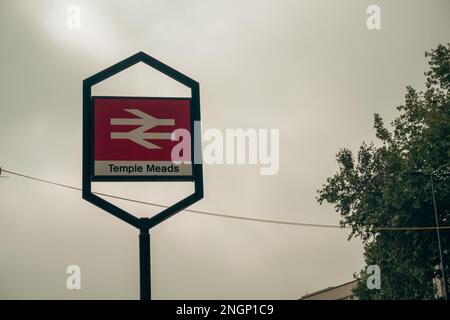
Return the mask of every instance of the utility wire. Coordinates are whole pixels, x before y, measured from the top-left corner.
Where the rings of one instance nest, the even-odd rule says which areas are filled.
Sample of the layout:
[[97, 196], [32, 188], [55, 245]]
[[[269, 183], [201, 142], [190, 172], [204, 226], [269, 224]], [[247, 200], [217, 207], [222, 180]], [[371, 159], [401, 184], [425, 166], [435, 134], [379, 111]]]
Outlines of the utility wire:
[[[337, 225], [317, 224], [295, 222], [274, 220], [253, 218], [248, 217], [236, 216], [221, 214], [210, 212], [198, 210], [188, 209], [184, 209], [183, 211], [200, 214], [213, 216], [225, 218], [237, 219], [250, 221], [291, 225], [306, 226], [313, 227], [336, 228], [340, 229], [341, 227]], [[59, 183], [52, 181], [44, 179], [38, 178], [24, 174], [3, 169], [3, 172], [40, 182], [49, 184], [73, 190], [82, 191], [81, 188]], [[152, 206], [163, 208], [167, 208], [169, 206], [160, 204], [121, 197], [109, 194], [97, 192], [93, 192], [94, 194], [107, 197], [130, 202]]]
[[[236, 216], [216, 213], [205, 211], [190, 209], [184, 209], [183, 211], [199, 214], [224, 218], [249, 221], [267, 223], [298, 226], [313, 227], [325, 228], [340, 229], [344, 228], [349, 229], [350, 227], [346, 226], [344, 227], [337, 225], [320, 224], [286, 221], [266, 219], [253, 218], [240, 216]], [[78, 191], [82, 191], [81, 188], [60, 183], [27, 175], [3, 169], [0, 169], [4, 172], [17, 176], [36, 181], [61, 187]], [[141, 204], [163, 208], [168, 208], [168, 206], [156, 203], [149, 202], [132, 199], [99, 192], [93, 192], [94, 194], [120, 200]], [[436, 230], [436, 227], [383, 227], [375, 229], [378, 231], [419, 231]], [[437, 228], [441, 230], [450, 230], [450, 225]]]

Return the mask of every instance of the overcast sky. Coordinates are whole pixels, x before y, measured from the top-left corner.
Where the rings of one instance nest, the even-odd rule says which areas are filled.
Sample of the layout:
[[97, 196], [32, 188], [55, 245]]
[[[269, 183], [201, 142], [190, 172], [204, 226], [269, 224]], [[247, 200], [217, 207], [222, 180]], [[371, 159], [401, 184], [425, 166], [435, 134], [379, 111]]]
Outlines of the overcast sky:
[[[204, 165], [205, 198], [191, 208], [246, 217], [312, 223], [338, 224], [339, 216], [330, 205], [319, 206], [315, 199], [317, 190], [337, 169], [334, 155], [342, 146], [355, 150], [364, 141], [374, 140], [373, 113], [378, 112], [389, 122], [395, 115], [394, 107], [403, 103], [406, 85], [422, 88], [427, 64], [424, 51], [450, 41], [449, 0], [417, 1], [314, 0], [280, 1], [82, 1], [74, 0], [34, 1], [0, 0], [0, 164], [2, 168], [81, 187], [82, 80], [95, 73], [139, 51], [144, 51], [198, 81], [200, 86], [203, 128], [259, 128], [280, 130], [280, 170], [276, 176], [260, 176], [258, 165]], [[153, 297], [159, 299], [296, 299], [306, 293], [347, 282], [364, 266], [361, 241], [347, 241], [348, 230], [279, 225], [228, 219], [183, 212], [151, 230]], [[8, 179], [0, 179], [0, 298], [49, 299], [135, 299], [139, 297], [138, 272], [138, 231], [82, 199], [80, 192], [51, 186], [10, 175]], [[186, 90], [146, 68], [137, 67], [95, 88], [94, 94], [157, 95], [184, 95]], [[155, 183], [117, 184], [95, 184], [95, 189], [150, 202], [172, 204], [193, 188], [187, 183], [180, 185]], [[74, 264], [82, 268], [82, 290], [66, 289], [66, 267]], [[368, 31], [366, 9], [371, 3], [381, 7], [381, 30]], [[78, 5], [81, 9], [81, 30], [69, 30], [66, 26], [68, 5]], [[150, 216], [158, 212], [158, 208], [122, 202], [114, 202], [139, 216]]]

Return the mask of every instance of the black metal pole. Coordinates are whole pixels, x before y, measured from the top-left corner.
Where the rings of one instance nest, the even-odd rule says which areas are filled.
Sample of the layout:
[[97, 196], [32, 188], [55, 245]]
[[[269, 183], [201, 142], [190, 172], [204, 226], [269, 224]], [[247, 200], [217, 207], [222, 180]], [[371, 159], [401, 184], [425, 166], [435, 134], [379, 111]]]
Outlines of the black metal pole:
[[140, 300], [151, 300], [151, 277], [150, 254], [150, 237], [148, 225], [145, 220], [146, 218], [140, 219], [139, 249], [140, 271]]
[[430, 176], [432, 192], [433, 205], [434, 209], [435, 220], [437, 237], [438, 242], [438, 246], [440, 261], [440, 267], [441, 271], [442, 279], [441, 278], [443, 284], [442, 288], [444, 300], [448, 300], [447, 293], [447, 286], [445, 272], [445, 268], [443, 260], [441, 243], [439, 227], [439, 221], [436, 202], [435, 195], [435, 191], [433, 177], [433, 173], [431, 173]]

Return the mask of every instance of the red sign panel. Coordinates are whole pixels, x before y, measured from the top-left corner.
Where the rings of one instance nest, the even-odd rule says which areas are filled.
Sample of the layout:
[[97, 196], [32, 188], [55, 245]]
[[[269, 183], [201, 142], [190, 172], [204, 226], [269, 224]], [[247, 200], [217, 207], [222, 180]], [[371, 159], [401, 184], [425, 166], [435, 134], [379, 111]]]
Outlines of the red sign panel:
[[[192, 166], [190, 160], [190, 151], [186, 154], [177, 154], [182, 160], [178, 157], [174, 160], [173, 151], [182, 139], [173, 136], [173, 132], [178, 129], [182, 129], [189, 134], [191, 130], [190, 107], [190, 99], [184, 98], [93, 97], [94, 119], [94, 176], [192, 176]], [[189, 137], [188, 146], [191, 142]]]

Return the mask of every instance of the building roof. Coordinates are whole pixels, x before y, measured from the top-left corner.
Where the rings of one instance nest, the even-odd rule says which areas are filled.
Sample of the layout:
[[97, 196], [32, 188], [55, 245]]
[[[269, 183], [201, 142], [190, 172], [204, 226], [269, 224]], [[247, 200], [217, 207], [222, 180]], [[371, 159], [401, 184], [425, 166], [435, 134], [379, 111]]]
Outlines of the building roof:
[[302, 296], [300, 300], [310, 299], [320, 295], [326, 293], [334, 291], [338, 291], [338, 289], [348, 286], [349, 288], [348, 292], [346, 292], [346, 294], [341, 297], [337, 296], [336, 298], [339, 299], [346, 298], [353, 295], [351, 291], [351, 289], [355, 286], [358, 279], [357, 279], [338, 285], [339, 286], [330, 287], [316, 291], [312, 293]]

